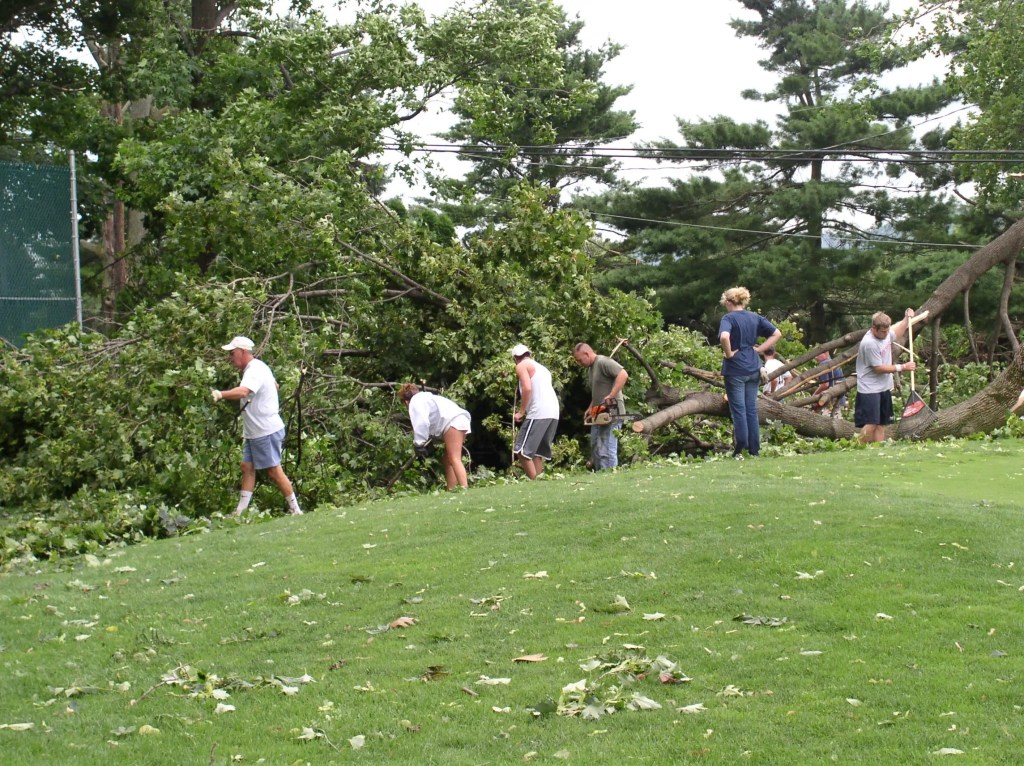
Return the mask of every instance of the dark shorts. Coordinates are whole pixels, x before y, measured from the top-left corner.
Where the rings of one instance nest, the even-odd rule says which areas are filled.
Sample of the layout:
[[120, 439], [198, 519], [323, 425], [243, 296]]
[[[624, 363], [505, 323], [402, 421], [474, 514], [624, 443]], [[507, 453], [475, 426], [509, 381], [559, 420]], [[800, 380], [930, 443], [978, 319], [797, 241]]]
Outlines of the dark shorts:
[[547, 460], [552, 459], [551, 447], [557, 429], [558, 419], [527, 419], [523, 423], [517, 435], [513, 449], [514, 454], [531, 459], [538, 457]]
[[256, 469], [263, 470], [281, 465], [282, 447], [286, 431], [282, 430], [273, 434], [253, 439], [244, 439], [242, 463], [252, 463]]
[[869, 394], [857, 393], [855, 403], [855, 427], [861, 428], [867, 425], [887, 425], [893, 423], [893, 403], [891, 391]]

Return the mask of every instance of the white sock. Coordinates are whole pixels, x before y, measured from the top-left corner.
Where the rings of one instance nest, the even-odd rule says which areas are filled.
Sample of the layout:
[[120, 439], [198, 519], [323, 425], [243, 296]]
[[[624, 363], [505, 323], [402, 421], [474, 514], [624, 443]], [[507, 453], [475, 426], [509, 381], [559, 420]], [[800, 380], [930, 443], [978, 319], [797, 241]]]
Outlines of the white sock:
[[240, 493], [239, 500], [234, 514], [239, 514], [246, 510], [250, 503], [253, 493], [252, 491], [248, 491], [242, 490]]
[[300, 507], [295, 493], [292, 493], [290, 496], [286, 497], [286, 501], [290, 509], [293, 514], [303, 514]]

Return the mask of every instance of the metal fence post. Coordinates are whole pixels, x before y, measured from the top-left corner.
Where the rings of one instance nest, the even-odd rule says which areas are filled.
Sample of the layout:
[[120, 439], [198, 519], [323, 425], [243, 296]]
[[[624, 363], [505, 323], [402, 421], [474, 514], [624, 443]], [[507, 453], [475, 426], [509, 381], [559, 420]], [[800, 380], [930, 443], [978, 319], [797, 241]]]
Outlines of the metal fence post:
[[83, 316], [81, 282], [78, 215], [77, 204], [77, 183], [75, 155], [73, 150], [69, 150], [70, 186], [70, 202], [72, 246], [74, 273], [76, 310], [76, 316], [80, 331], [83, 329]]

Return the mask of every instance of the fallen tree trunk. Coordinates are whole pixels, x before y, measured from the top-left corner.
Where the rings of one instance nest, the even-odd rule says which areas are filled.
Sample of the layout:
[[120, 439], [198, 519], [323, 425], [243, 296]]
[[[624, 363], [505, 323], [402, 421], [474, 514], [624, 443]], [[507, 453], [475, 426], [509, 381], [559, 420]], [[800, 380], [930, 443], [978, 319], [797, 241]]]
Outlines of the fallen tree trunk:
[[[936, 418], [925, 427], [907, 434], [902, 438], [925, 439], [960, 437], [989, 432], [1005, 424], [1011, 406], [1024, 386], [1024, 349], [1014, 342], [1015, 355], [1009, 367], [980, 392], [970, 399], [938, 412]], [[786, 397], [804, 390], [806, 382], [816, 374], [815, 369], [796, 374], [785, 388], [768, 396], [758, 396], [759, 422], [776, 421], [792, 426], [802, 436], [821, 438], [853, 438], [856, 434], [854, 423], [814, 412], [808, 405], [818, 401], [831, 399], [841, 394], [837, 387], [812, 397], [801, 397], [791, 402], [784, 401]], [[1015, 261], [1024, 248], [1024, 220], [1015, 223], [996, 239], [978, 251], [940, 284], [917, 312], [929, 311], [929, 323], [937, 328], [942, 313], [961, 295], [967, 293], [979, 278], [996, 266], [1004, 263], [1008, 273], [1013, 274]], [[682, 399], [633, 424], [634, 433], [648, 434], [682, 417], [704, 415], [729, 417], [726, 397], [721, 392], [705, 390], [683, 394]], [[852, 364], [866, 329], [852, 332], [814, 348], [792, 360], [777, 371], [775, 377], [810, 361], [823, 352], [846, 348], [835, 360], [841, 365]], [[716, 373], [678, 365], [685, 374], [707, 383], [716, 378]], [[853, 390], [857, 382], [849, 370], [843, 388]], [[904, 397], [894, 392], [894, 407], [899, 415]], [[887, 438], [898, 438], [896, 423], [887, 428]], [[662, 397], [657, 404], [666, 403]]]
[[[759, 396], [758, 403], [759, 420], [763, 425], [770, 421], [778, 421], [794, 427], [801, 435], [818, 438], [853, 438], [855, 431], [851, 422], [817, 414], [807, 407], [797, 407], [774, 400], [766, 396]], [[697, 415], [730, 416], [726, 398], [723, 394], [709, 391], [689, 393], [679, 402], [632, 424], [633, 431], [642, 434], [648, 434], [682, 417]]]

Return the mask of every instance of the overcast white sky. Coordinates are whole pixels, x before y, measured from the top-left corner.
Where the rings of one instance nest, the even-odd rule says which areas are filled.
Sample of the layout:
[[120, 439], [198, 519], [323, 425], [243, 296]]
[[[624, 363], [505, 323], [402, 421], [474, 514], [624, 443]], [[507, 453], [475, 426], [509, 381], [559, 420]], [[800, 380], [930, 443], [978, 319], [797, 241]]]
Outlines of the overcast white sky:
[[[738, 38], [727, 22], [745, 8], [730, 0], [632, 0], [626, 3], [609, 0], [558, 0], [570, 18], [578, 15], [585, 25], [580, 35], [584, 45], [593, 50], [610, 40], [623, 46], [622, 52], [605, 67], [604, 82], [614, 85], [632, 85], [632, 92], [618, 101], [615, 108], [634, 111], [641, 130], [619, 144], [628, 147], [635, 143], [663, 138], [678, 139], [676, 116], [692, 120], [725, 113], [739, 120], [771, 119], [773, 112], [767, 105], [743, 100], [739, 94], [745, 88], [770, 87], [773, 79], [756, 64], [762, 54], [751, 40]], [[648, 173], [657, 178], [680, 170], [646, 161], [628, 163], [628, 180], [641, 181]], [[453, 0], [416, 0], [430, 14], [440, 14], [456, 4]], [[444, 128], [440, 118], [425, 120], [413, 128], [431, 133]], [[462, 174], [457, 162], [443, 162], [450, 172]]]
[[[734, 17], [755, 18], [738, 2], [728, 0], [556, 0], [571, 18], [578, 15], [585, 24], [580, 37], [587, 48], [596, 48], [609, 39], [623, 46], [622, 52], [606, 66], [604, 82], [616, 85], [632, 85], [633, 92], [617, 101], [617, 108], [634, 111], [641, 129], [621, 145], [666, 138], [678, 140], [677, 117], [692, 121], [724, 114], [741, 122], [763, 119], [772, 124], [779, 106], [745, 100], [739, 94], [746, 89], [770, 90], [776, 79], [757, 64], [765, 54], [751, 38], [739, 38], [728, 23]], [[653, 183], [669, 174], [679, 174], [682, 169], [656, 165], [652, 162], [629, 162], [624, 176], [629, 180]], [[906, 83], [918, 83], [941, 73], [941, 66], [935, 62], [917, 67]], [[417, 0], [428, 14], [439, 14], [455, 5], [454, 0]], [[891, 12], [901, 12], [917, 4], [912, 0], [892, 0], [889, 4]], [[430, 133], [444, 128], [434, 120], [425, 120], [413, 128]]]
[[633, 86], [633, 91], [618, 103], [619, 108], [634, 110], [641, 129], [632, 139], [638, 141], [677, 136], [676, 117], [692, 120], [726, 114], [743, 121], [771, 115], [762, 104], [743, 100], [739, 94], [744, 88], [770, 88], [774, 79], [756, 64], [763, 54], [749, 38], [738, 38], [728, 22], [746, 10], [738, 3], [727, 0], [632, 0], [628, 2], [612, 2], [608, 0], [562, 0], [560, 4], [570, 16], [577, 15], [585, 22], [581, 40], [588, 47], [595, 48], [608, 39], [625, 46], [619, 56], [607, 65], [605, 82]]

